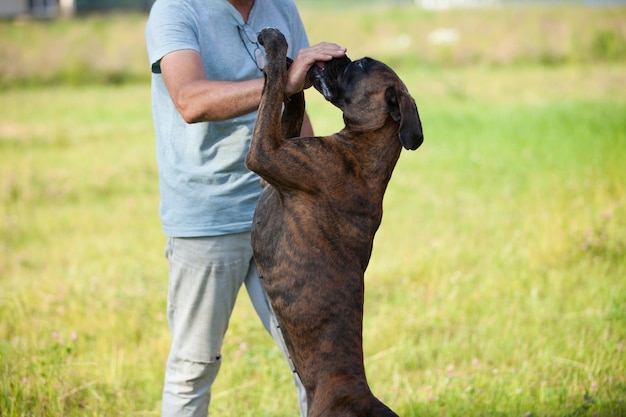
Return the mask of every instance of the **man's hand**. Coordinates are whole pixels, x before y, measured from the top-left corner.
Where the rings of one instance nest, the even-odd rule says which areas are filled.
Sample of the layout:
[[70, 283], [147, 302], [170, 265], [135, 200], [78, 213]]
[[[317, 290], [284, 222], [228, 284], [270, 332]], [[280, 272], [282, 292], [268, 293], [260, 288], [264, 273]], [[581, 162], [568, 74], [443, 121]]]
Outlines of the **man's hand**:
[[331, 59], [341, 57], [345, 55], [347, 49], [334, 43], [322, 42], [315, 45], [300, 50], [288, 71], [288, 78], [285, 92], [287, 96], [295, 94], [310, 86], [307, 82], [307, 74], [310, 68], [318, 62], [330, 61]]

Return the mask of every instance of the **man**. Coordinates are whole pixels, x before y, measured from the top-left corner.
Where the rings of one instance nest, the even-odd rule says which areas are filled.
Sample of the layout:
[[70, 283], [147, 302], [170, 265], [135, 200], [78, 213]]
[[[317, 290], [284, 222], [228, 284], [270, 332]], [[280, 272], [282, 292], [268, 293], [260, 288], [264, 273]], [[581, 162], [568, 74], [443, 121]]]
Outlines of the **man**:
[[[283, 353], [287, 357], [287, 350], [259, 280], [250, 245], [250, 231], [253, 212], [261, 189], [258, 177], [246, 169], [244, 163], [263, 86], [263, 51], [256, 38], [256, 33], [264, 27], [277, 27], [289, 41], [289, 56], [295, 60], [290, 68], [286, 94], [291, 95], [305, 88], [306, 75], [311, 65], [345, 55], [345, 49], [333, 43], [320, 43], [310, 47], [298, 12], [292, 0], [157, 0], [152, 8], [146, 29], [147, 46], [152, 72], [152, 96], [161, 200], [160, 211], [164, 231], [167, 236], [166, 255], [170, 264], [168, 300], [168, 318], [172, 339], [165, 375], [162, 406], [162, 416], [207, 416], [211, 389], [221, 364], [221, 348], [239, 288], [244, 283], [257, 313]], [[296, 374], [293, 375], [299, 392], [301, 414], [306, 415], [306, 396]], [[312, 127], [307, 116], [302, 129], [303, 135], [313, 135]]]

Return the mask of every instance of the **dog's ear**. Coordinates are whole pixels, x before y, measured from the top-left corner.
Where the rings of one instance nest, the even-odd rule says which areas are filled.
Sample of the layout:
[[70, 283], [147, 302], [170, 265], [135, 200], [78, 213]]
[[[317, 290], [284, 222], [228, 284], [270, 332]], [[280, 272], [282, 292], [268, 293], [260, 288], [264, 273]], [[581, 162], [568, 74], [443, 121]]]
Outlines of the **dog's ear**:
[[391, 86], [386, 89], [385, 97], [389, 110], [390, 115], [395, 121], [399, 123], [398, 133], [400, 141], [406, 149], [415, 150], [422, 144], [424, 139], [421, 122], [415, 101], [409, 94], [403, 91], [398, 91], [395, 87]]

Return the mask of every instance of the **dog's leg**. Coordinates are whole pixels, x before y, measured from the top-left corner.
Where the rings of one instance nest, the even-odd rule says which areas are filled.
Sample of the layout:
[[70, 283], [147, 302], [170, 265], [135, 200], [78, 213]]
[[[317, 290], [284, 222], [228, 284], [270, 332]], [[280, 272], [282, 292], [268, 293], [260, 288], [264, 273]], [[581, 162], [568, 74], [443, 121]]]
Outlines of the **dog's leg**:
[[265, 82], [258, 113], [252, 137], [250, 148], [245, 161], [248, 168], [262, 176], [267, 173], [267, 163], [271, 158], [272, 151], [279, 147], [282, 141], [281, 132], [281, 111], [284, 98], [284, 92], [287, 80], [286, 54], [288, 46], [284, 35], [275, 29], [267, 28], [259, 32], [258, 41], [264, 46], [266, 51]]
[[[281, 126], [281, 137], [286, 139], [300, 136], [305, 108], [305, 103], [304, 92], [302, 91], [287, 98], [285, 98]], [[287, 67], [288, 69], [294, 61], [287, 57]]]
[[285, 107], [283, 111], [281, 126], [281, 136], [286, 139], [297, 137], [299, 137], [301, 132], [303, 120], [305, 105], [304, 92], [300, 92], [286, 99], [285, 100]]
[[266, 49], [265, 83], [252, 136], [250, 148], [245, 160], [246, 166], [272, 185], [280, 184], [282, 188], [288, 188], [317, 193], [321, 187], [321, 176], [293, 176], [295, 170], [314, 171], [316, 163], [305, 156], [312, 147], [319, 146], [319, 141], [299, 140], [304, 110], [304, 94], [296, 95], [287, 103], [282, 120], [284, 124], [281, 129], [281, 120], [282, 106], [285, 99], [285, 89], [287, 82], [287, 41], [277, 29], [266, 28], [259, 33], [258, 40]]

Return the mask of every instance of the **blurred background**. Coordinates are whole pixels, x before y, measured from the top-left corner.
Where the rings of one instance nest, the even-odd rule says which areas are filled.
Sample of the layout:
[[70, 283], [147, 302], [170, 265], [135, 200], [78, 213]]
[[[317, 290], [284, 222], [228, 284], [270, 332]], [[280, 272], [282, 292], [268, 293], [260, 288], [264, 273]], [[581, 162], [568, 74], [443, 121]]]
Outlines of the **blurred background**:
[[[620, 5], [626, 5], [626, 0], [526, 0], [418, 0], [316, 1], [298, 0], [306, 19], [309, 12], [331, 18], [333, 11], [349, 9], [395, 9], [398, 26], [367, 22], [353, 23], [352, 27], [360, 31], [376, 29], [381, 38], [367, 39], [367, 43], [355, 42], [348, 31], [336, 29], [324, 36], [324, 25], [310, 23], [312, 43], [330, 36], [351, 46], [351, 51], [364, 52], [386, 59], [420, 65], [512, 65], [526, 63], [552, 65], [620, 61], [624, 58], [625, 30]], [[145, 52], [142, 21], [153, 0], [1, 0], [0, 16], [4, 21], [0, 28], [0, 87], [28, 84], [103, 82], [119, 83], [150, 78], [145, 69]], [[530, 12], [530, 9], [544, 9], [541, 14]], [[70, 24], [70, 17], [75, 17], [79, 23]], [[586, 10], [593, 10], [590, 20]], [[403, 15], [399, 10], [412, 10]], [[484, 25], [480, 18], [489, 19]]]

